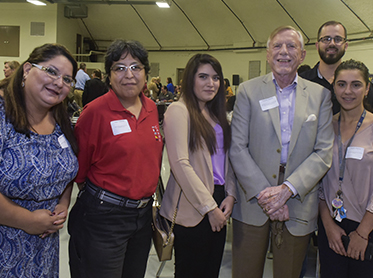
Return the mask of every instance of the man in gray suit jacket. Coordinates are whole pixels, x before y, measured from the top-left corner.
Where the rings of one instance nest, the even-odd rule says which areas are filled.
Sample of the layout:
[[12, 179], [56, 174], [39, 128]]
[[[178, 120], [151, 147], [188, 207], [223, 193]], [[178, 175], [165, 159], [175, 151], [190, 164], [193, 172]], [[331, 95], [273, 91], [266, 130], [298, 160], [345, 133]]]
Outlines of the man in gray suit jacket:
[[297, 68], [303, 61], [305, 56], [304, 43], [301, 33], [289, 25], [272, 31], [267, 43], [267, 60], [272, 69], [272, 73], [242, 83], [239, 87], [232, 122], [232, 142], [230, 152], [230, 158], [238, 180], [237, 202], [233, 212], [233, 278], [243, 277], [262, 278], [266, 252], [268, 247], [270, 230], [274, 258], [273, 265], [274, 277], [298, 278], [300, 273], [311, 233], [316, 230], [318, 210], [317, 184], [331, 165], [333, 138], [332, 117], [330, 92], [321, 86], [303, 79], [297, 75]]

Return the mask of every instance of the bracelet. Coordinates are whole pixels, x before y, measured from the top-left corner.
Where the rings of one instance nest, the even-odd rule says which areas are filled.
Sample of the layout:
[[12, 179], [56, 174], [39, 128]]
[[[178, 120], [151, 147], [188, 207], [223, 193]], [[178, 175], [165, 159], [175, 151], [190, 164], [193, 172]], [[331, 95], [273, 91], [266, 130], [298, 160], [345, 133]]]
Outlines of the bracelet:
[[363, 239], [367, 241], [368, 241], [368, 238], [364, 238], [356, 229], [355, 231], [357, 234], [359, 236]]

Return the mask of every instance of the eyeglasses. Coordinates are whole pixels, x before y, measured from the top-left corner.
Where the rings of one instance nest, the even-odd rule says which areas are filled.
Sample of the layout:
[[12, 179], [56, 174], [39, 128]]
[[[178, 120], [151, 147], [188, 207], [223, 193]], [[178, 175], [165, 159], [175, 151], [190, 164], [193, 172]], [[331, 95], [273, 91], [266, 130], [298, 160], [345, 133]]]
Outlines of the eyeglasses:
[[334, 38], [329, 36], [325, 36], [321, 38], [317, 41], [324, 43], [325, 44], [330, 44], [333, 39], [335, 41], [333, 42], [337, 45], [340, 45], [346, 41], [346, 39], [342, 37], [338, 36], [334, 37]]
[[144, 69], [144, 67], [135, 64], [135, 65], [126, 66], [124, 65], [116, 65], [112, 67], [111, 66], [111, 70], [118, 74], [123, 74], [125, 71], [126, 73], [129, 68], [130, 70], [133, 74], [137, 74], [138, 73]]
[[45, 67], [40, 65], [34, 64], [31, 65], [45, 72], [51, 78], [55, 80], [56, 80], [62, 77], [63, 84], [70, 87], [74, 87], [75, 86], [75, 82], [73, 78], [68, 76], [64, 76], [60, 75], [58, 71], [54, 69], [49, 67]]

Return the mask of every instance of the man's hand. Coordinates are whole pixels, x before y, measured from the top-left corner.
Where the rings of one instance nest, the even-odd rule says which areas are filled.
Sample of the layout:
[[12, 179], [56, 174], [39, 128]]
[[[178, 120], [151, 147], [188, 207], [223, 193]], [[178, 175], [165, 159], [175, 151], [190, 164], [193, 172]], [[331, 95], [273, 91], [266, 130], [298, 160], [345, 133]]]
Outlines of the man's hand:
[[258, 200], [259, 205], [261, 206], [267, 215], [270, 215], [274, 213], [286, 204], [286, 202], [292, 195], [292, 193], [290, 189], [284, 184], [277, 186], [268, 187], [259, 193]]
[[283, 222], [289, 220], [289, 210], [287, 205], [286, 204], [278, 210], [271, 214], [267, 214], [272, 221], [279, 221]]

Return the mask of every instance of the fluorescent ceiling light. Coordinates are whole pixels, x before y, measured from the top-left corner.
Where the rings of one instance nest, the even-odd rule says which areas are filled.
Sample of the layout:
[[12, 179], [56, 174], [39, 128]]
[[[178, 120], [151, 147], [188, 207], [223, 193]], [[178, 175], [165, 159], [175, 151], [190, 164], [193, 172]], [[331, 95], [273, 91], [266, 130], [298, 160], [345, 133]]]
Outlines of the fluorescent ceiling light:
[[157, 2], [155, 3], [159, 6], [157, 7], [164, 8], [170, 8], [170, 5], [166, 2]]
[[35, 5], [41, 6], [45, 6], [47, 4], [37, 0], [27, 0], [27, 2], [28, 2]]

